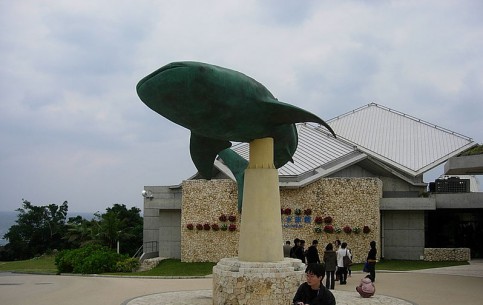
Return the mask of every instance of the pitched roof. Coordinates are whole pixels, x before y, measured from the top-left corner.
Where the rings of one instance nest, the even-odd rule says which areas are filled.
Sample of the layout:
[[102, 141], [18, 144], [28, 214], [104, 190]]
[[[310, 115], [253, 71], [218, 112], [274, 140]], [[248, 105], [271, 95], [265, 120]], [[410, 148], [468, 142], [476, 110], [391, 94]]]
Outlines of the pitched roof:
[[[298, 147], [293, 157], [294, 163], [288, 163], [279, 169], [280, 185], [294, 187], [302, 186], [316, 179], [327, 176], [369, 157], [397, 169], [406, 175], [415, 177], [433, 168], [476, 144], [472, 139], [435, 125], [377, 104], [372, 103], [327, 121], [336, 133], [336, 139], [323, 127], [310, 123], [301, 123], [297, 124], [299, 139]], [[240, 143], [231, 148], [247, 160], [249, 156], [249, 143]], [[215, 165], [227, 175], [232, 176], [229, 171], [221, 162], [217, 161]]]
[[372, 103], [327, 121], [340, 138], [344, 139], [355, 145], [362, 151], [400, 170], [413, 176], [421, 174], [444, 162], [448, 159], [475, 145], [472, 139], [451, 131], [408, 115], [377, 104]]
[[[314, 179], [305, 180], [310, 177], [314, 178], [322, 176], [326, 176], [342, 168], [366, 158], [366, 155], [358, 150], [351, 144], [343, 140], [334, 138], [325, 128], [322, 128], [316, 124], [301, 123], [297, 125], [298, 139], [298, 147], [293, 157], [294, 163], [289, 162], [279, 169], [279, 173], [282, 183], [286, 179], [290, 179], [290, 181], [299, 181], [303, 185]], [[248, 143], [240, 143], [231, 148], [244, 158], [248, 160], [249, 156], [249, 147]]]

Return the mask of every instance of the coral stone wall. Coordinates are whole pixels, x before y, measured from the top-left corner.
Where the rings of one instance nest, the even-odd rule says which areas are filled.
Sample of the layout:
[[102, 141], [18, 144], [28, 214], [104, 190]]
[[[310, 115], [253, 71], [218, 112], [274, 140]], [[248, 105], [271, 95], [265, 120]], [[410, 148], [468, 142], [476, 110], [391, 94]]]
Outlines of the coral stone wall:
[[[283, 229], [283, 240], [292, 240], [297, 238], [306, 240], [306, 248], [316, 238], [319, 242], [319, 253], [322, 254], [326, 244], [337, 239], [347, 242], [354, 256], [354, 262], [363, 262], [367, 255], [370, 241], [375, 240], [380, 254], [380, 224], [379, 201], [382, 196], [382, 182], [376, 178], [331, 178], [320, 179], [305, 187], [296, 189], [281, 189], [281, 217]], [[218, 262], [221, 258], [237, 256], [239, 232], [240, 216], [237, 211], [237, 191], [236, 184], [230, 180], [189, 180], [182, 183], [183, 192], [181, 226], [181, 260], [186, 262], [203, 261]], [[322, 231], [327, 226], [332, 226], [334, 232], [330, 233]], [[220, 221], [220, 215], [226, 215], [227, 221]], [[343, 227], [348, 227], [353, 231], [346, 234]], [[234, 230], [220, 230], [224, 225]], [[322, 222], [330, 217], [333, 220], [329, 223]], [[228, 216], [234, 216], [236, 220], [230, 221]], [[213, 230], [213, 224], [218, 226], [219, 230]], [[323, 220], [320, 225], [315, 222], [319, 219]]]
[[[230, 180], [187, 180], [182, 183], [183, 194], [181, 208], [181, 261], [186, 262], [218, 262], [221, 258], [237, 256], [240, 220], [240, 216], [237, 210], [237, 188], [236, 183]], [[208, 224], [216, 224], [220, 227], [218, 231], [201, 229], [200, 231], [196, 227], [199, 224], [203, 225]], [[230, 216], [235, 216], [236, 220], [232, 222], [228, 220], [222, 221], [219, 219], [221, 215]], [[236, 225], [236, 231], [222, 230], [223, 225], [229, 226]], [[194, 228], [191, 230], [187, 228], [187, 224], [192, 224]]]
[[471, 258], [470, 253], [470, 248], [424, 248], [424, 260], [427, 261], [470, 261]]

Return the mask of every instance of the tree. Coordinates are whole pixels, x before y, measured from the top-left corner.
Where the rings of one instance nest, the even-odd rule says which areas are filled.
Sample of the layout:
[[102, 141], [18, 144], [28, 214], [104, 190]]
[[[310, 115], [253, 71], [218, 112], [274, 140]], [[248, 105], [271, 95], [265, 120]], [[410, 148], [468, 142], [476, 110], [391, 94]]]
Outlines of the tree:
[[98, 212], [94, 214], [95, 218], [89, 221], [79, 216], [75, 218], [70, 218], [67, 224], [68, 228], [65, 238], [69, 243], [71, 248], [77, 248], [89, 244], [98, 244], [115, 250], [119, 241], [120, 247], [120, 253], [133, 255], [142, 244], [143, 224], [143, 219], [140, 215], [140, 209], [133, 207], [129, 209], [123, 204], [115, 204], [111, 207], [106, 209], [106, 213], [102, 214]]
[[126, 254], [133, 255], [142, 243], [143, 219], [140, 215], [140, 209], [133, 206], [129, 211], [124, 204], [114, 204], [113, 207], [106, 209], [106, 213], [101, 215], [99, 223], [100, 230], [100, 234], [103, 244], [113, 249], [115, 249], [119, 240], [120, 246], [120, 252]]
[[52, 204], [41, 206], [36, 206], [32, 204], [27, 200], [23, 200], [22, 208], [16, 209], [19, 213], [15, 225], [11, 226], [5, 236], [9, 242], [5, 247], [5, 251], [2, 255], [2, 259], [27, 259], [44, 253], [48, 250], [61, 249], [65, 246], [65, 242], [62, 237], [66, 234], [66, 219], [68, 208], [68, 202], [66, 201], [61, 205]]
[[88, 244], [100, 244], [100, 243], [97, 237], [98, 229], [98, 222], [94, 219], [88, 220], [78, 215], [79, 216], [74, 217], [70, 217], [67, 223], [67, 230], [65, 236], [62, 238], [68, 242], [69, 248], [78, 248]]

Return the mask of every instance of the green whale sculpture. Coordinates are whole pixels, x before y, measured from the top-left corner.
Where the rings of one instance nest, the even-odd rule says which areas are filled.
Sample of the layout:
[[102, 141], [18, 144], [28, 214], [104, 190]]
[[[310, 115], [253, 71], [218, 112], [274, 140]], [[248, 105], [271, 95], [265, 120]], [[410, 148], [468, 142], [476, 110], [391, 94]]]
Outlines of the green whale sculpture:
[[175, 123], [187, 128], [191, 131], [190, 146], [191, 157], [201, 176], [207, 179], [212, 178], [214, 168], [213, 164], [216, 156], [220, 156], [237, 178], [239, 206], [241, 208], [244, 169], [247, 165], [246, 160], [236, 154], [223, 150], [231, 148], [231, 142], [250, 142], [256, 139], [270, 137], [274, 139], [274, 166], [279, 169], [289, 161], [293, 162], [292, 157], [297, 148], [298, 138], [295, 123], [302, 122], [313, 122], [323, 125], [335, 136], [334, 132], [327, 123], [315, 115], [303, 109], [279, 101], [259, 82], [239, 72], [221, 67], [199, 62], [174, 62], [164, 66], [143, 78], [136, 86], [138, 96], [151, 109]]

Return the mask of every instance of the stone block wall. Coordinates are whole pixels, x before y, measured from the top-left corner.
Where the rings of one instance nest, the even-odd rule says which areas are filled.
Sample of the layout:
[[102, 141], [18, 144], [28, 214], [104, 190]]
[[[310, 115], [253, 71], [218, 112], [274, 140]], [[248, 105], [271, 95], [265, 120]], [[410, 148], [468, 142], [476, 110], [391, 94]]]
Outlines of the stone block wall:
[[424, 260], [427, 261], [470, 261], [471, 258], [470, 253], [470, 248], [424, 248]]
[[[292, 241], [297, 238], [306, 240], [306, 249], [315, 238], [319, 241], [318, 253], [322, 254], [326, 244], [337, 239], [347, 242], [354, 256], [354, 262], [363, 262], [367, 255], [370, 241], [375, 240], [380, 254], [380, 223], [379, 202], [382, 195], [382, 182], [376, 178], [330, 178], [319, 180], [305, 187], [296, 189], [281, 189], [281, 209], [285, 211], [291, 210], [290, 214], [281, 214], [283, 230], [283, 239]], [[182, 187], [183, 191], [181, 225], [181, 260], [186, 262], [205, 261], [218, 262], [221, 258], [237, 256], [240, 221], [241, 216], [237, 211], [237, 188], [235, 182], [228, 180], [189, 180], [183, 182]], [[196, 224], [205, 225], [217, 224], [220, 229], [223, 224], [236, 229], [230, 231], [197, 229]], [[227, 216], [234, 216], [236, 220], [223, 222], [219, 218], [222, 214]], [[332, 218], [332, 223], [315, 223], [316, 219], [323, 219], [328, 217]], [[336, 230], [332, 233], [327, 233], [322, 231], [326, 225], [330, 225]], [[348, 234], [342, 229], [348, 225], [353, 231]], [[367, 234], [362, 231], [365, 226], [370, 230]], [[187, 228], [190, 223], [194, 229]], [[354, 232], [357, 227], [361, 232]]]

